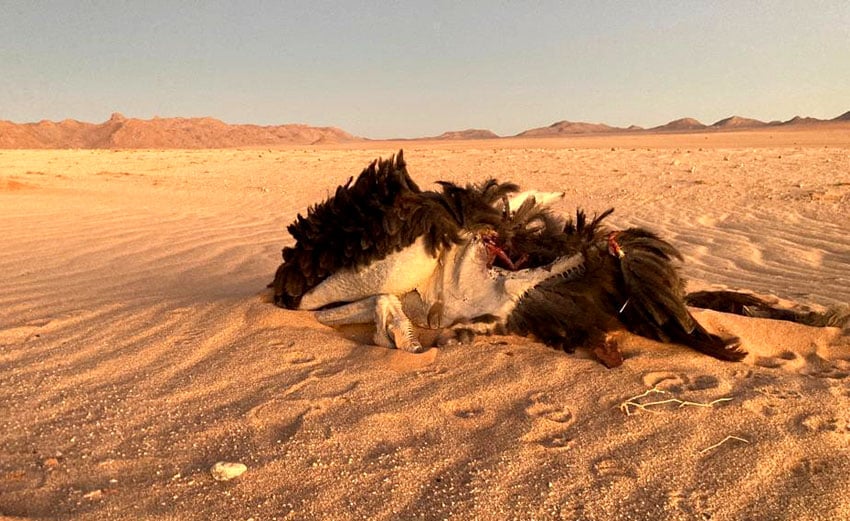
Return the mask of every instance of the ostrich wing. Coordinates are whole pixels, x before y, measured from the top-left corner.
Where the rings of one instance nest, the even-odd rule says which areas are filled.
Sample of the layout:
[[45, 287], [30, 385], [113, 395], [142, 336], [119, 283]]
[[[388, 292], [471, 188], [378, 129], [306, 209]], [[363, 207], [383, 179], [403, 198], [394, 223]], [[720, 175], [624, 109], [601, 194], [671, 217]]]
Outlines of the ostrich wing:
[[280, 265], [270, 286], [274, 289], [274, 302], [282, 307], [298, 308], [303, 295], [333, 274], [344, 269], [356, 270], [383, 259], [412, 245], [420, 238], [427, 253], [434, 256], [439, 248], [459, 239], [459, 226], [446, 207], [433, 192], [422, 192], [408, 174], [401, 150], [395, 157], [372, 162], [352, 184], [352, 178], [324, 202], [310, 207], [306, 217], [300, 215], [287, 229], [296, 241], [294, 246], [284, 248], [282, 252], [284, 262]]

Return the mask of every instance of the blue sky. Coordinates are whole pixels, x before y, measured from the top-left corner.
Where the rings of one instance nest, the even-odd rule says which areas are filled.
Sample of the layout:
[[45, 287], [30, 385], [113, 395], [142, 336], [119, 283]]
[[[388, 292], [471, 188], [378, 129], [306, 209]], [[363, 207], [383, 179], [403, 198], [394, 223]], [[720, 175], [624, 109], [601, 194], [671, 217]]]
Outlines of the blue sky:
[[375, 138], [427, 136], [467, 128], [488, 128], [504, 136], [565, 120], [651, 127], [686, 115], [710, 123], [733, 114], [765, 120], [786, 119], [798, 114], [830, 119], [850, 109], [850, 5], [849, 1], [585, 2], [314, 2], [0, 1], [0, 118], [20, 122], [71, 118], [100, 123], [116, 110], [129, 117], [212, 116], [231, 123], [336, 125], [359, 136]]

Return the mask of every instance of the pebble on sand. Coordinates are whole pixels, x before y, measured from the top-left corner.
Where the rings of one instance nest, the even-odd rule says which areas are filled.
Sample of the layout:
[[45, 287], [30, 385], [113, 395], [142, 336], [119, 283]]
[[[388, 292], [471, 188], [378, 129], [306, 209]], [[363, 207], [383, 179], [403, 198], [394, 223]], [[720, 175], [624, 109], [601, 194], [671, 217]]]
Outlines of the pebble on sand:
[[235, 478], [247, 471], [247, 466], [241, 463], [229, 462], [218, 462], [213, 465], [210, 471], [214, 479], [218, 481], [227, 481]]

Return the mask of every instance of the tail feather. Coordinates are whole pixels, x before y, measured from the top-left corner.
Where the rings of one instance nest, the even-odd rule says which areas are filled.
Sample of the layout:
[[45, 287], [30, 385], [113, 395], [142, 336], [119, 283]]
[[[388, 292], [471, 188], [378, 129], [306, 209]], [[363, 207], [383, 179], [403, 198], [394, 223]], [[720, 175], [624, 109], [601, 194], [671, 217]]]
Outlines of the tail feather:
[[659, 340], [677, 342], [721, 360], [737, 361], [743, 359], [747, 353], [741, 349], [738, 338], [724, 338], [706, 331], [695, 319], [686, 307], [683, 288], [684, 284], [671, 260], [682, 256], [673, 246], [646, 230], [630, 229], [617, 233], [615, 238], [616, 244], [622, 252], [619, 258], [626, 302], [619, 312], [621, 321], [633, 332]]
[[696, 307], [746, 316], [794, 322], [816, 327], [850, 327], [850, 306], [834, 306], [823, 312], [803, 309], [794, 309], [780, 308], [763, 299], [752, 294], [741, 292], [719, 290], [721, 291], [701, 291], [688, 294], [685, 298], [687, 304]]
[[737, 338], [724, 338], [708, 332], [695, 319], [686, 307], [684, 299], [684, 284], [672, 262], [682, 256], [672, 245], [646, 230], [636, 228], [610, 233], [600, 224], [613, 210], [606, 211], [589, 221], [586, 214], [579, 210], [574, 220], [567, 221], [556, 249], [559, 255], [581, 252], [585, 259], [583, 275], [578, 279], [556, 277], [545, 281], [526, 293], [520, 301], [508, 321], [508, 330], [521, 334], [532, 334], [549, 345], [571, 351], [577, 344], [599, 342], [605, 332], [624, 326], [633, 333], [660, 341], [679, 343], [721, 360], [738, 361], [746, 356]]

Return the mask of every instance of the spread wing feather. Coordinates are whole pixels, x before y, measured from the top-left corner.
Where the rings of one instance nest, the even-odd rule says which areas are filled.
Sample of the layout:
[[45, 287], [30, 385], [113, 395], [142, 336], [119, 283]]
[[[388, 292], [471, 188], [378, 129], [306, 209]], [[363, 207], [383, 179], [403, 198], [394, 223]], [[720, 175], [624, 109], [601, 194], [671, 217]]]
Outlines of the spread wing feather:
[[422, 191], [408, 174], [402, 150], [397, 155], [372, 162], [358, 177], [337, 188], [333, 196], [309, 208], [306, 216], [299, 215], [287, 229], [296, 243], [282, 250], [283, 259], [270, 286], [274, 291], [274, 302], [282, 307], [297, 308], [303, 295], [338, 270], [365, 266], [409, 246], [422, 236], [429, 253], [436, 256], [440, 249], [463, 240], [465, 232], [497, 224], [503, 216], [494, 203], [517, 189], [516, 185], [489, 180], [481, 184], [464, 187], [441, 181], [441, 191]]

